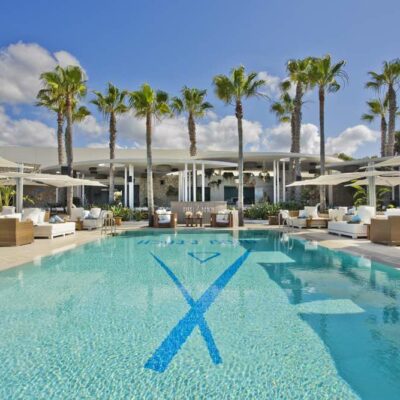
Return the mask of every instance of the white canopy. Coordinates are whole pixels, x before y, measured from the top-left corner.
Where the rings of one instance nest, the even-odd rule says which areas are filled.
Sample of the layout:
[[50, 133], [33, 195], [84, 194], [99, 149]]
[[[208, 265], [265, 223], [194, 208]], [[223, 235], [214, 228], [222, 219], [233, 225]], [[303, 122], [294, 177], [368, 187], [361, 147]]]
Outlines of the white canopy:
[[[375, 184], [379, 186], [388, 186], [393, 187], [399, 185], [400, 185], [400, 177], [389, 177], [379, 176], [375, 178]], [[348, 186], [362, 186], [369, 185], [370, 183], [368, 179], [364, 179], [345, 185]]]
[[72, 177], [66, 175], [50, 174], [33, 173], [13, 172], [0, 172], [0, 179], [14, 179], [23, 178], [28, 185], [31, 181], [32, 184], [39, 183], [59, 188], [63, 187], [84, 186], [95, 186], [104, 187], [107, 186], [97, 181], [85, 179], [72, 178]]
[[374, 165], [375, 168], [387, 167], [396, 166], [400, 166], [400, 156], [397, 156], [390, 159]]
[[0, 167], [3, 168], [19, 168], [19, 165], [2, 157], [0, 157]]
[[374, 171], [369, 171], [349, 173], [344, 173], [320, 176], [314, 179], [293, 182], [286, 187], [304, 186], [311, 185], [335, 185], [339, 184], [353, 180], [357, 180], [361, 178], [376, 177], [381, 177], [385, 176], [392, 177], [400, 177], [400, 172], [396, 171], [376, 171], [372, 170]]
[[37, 184], [37, 183], [58, 188], [64, 187], [83, 186], [96, 186], [105, 187], [105, 185], [99, 182], [85, 179], [77, 179], [66, 175], [52, 174], [29, 173], [19, 172], [0, 172], [0, 180], [9, 181], [10, 179], [15, 180], [16, 188], [16, 204], [18, 213], [22, 211], [23, 201], [23, 189], [24, 183], [31, 184]]

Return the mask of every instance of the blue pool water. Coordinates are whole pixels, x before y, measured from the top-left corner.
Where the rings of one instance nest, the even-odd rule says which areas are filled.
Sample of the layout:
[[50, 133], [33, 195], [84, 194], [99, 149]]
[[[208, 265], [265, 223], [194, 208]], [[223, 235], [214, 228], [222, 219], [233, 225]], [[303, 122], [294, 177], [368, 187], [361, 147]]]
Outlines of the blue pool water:
[[143, 232], [128, 233], [96, 242], [0, 273], [0, 399], [338, 399], [400, 399], [400, 271], [368, 260], [321, 248], [312, 243], [293, 239], [282, 233], [257, 231], [226, 232], [221, 231]]

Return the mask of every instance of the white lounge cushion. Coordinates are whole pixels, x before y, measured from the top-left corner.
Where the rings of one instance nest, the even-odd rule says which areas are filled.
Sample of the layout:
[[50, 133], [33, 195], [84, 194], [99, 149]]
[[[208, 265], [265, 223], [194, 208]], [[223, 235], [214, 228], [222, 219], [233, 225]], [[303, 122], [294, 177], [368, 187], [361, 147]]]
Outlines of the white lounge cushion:
[[22, 218], [22, 214], [20, 213], [12, 213], [14, 214], [4, 215], [0, 215], [0, 219], [18, 219], [20, 222]]
[[15, 207], [13, 206], [3, 206], [0, 215], [8, 215], [15, 214]]
[[40, 221], [40, 217], [41, 209], [39, 208], [24, 208], [22, 212], [22, 221], [28, 221], [28, 220], [32, 221], [34, 225], [37, 225]]
[[65, 223], [53, 223], [55, 224], [48, 223], [44, 223], [34, 226], [34, 237], [41, 237], [52, 238], [58, 236], [62, 236], [67, 234], [71, 234], [75, 233], [75, 222], [67, 222]]
[[80, 220], [82, 220], [84, 219], [84, 209], [80, 207], [76, 207], [71, 209], [71, 216], [70, 220], [74, 222], [77, 222], [79, 217]]
[[328, 233], [334, 233], [355, 238], [360, 237], [367, 237], [367, 225], [361, 223], [357, 224], [350, 224], [345, 221], [329, 221], [328, 224]]
[[102, 211], [101, 208], [100, 208], [94, 207], [96, 208], [91, 208], [89, 216], [90, 218], [95, 219], [100, 218], [100, 215]]
[[159, 214], [158, 217], [158, 222], [162, 224], [166, 224], [171, 222], [171, 213], [166, 213], [162, 214]]
[[229, 223], [229, 213], [225, 213], [226, 212], [222, 213], [218, 213], [216, 216], [216, 222], [219, 223]]
[[306, 206], [305, 208], [304, 206], [304, 210], [306, 214], [307, 219], [309, 217], [314, 218], [318, 218], [318, 211], [316, 206]]
[[400, 215], [400, 208], [391, 208], [393, 209], [388, 209], [385, 211], [385, 215], [388, 216], [396, 216]]
[[370, 224], [371, 222], [371, 218], [375, 217], [376, 213], [376, 211], [375, 207], [367, 206], [361, 206], [357, 208], [357, 214], [361, 219], [362, 223], [366, 224]]

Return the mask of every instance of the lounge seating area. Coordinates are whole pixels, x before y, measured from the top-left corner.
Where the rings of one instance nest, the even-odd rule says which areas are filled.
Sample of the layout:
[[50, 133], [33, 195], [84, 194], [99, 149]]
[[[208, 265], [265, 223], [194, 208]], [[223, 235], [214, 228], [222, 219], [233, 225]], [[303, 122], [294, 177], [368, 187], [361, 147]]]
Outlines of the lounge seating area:
[[233, 228], [238, 226], [238, 218], [237, 211], [235, 210], [223, 210], [216, 213], [212, 213], [211, 215], [211, 219], [210, 221], [211, 227], [217, 228], [218, 227]]
[[75, 207], [71, 211], [70, 221], [76, 223], [82, 224], [81, 229], [90, 230], [99, 229], [103, 226], [104, 220], [107, 214], [107, 211], [100, 208], [95, 207], [90, 209], [91, 210], [86, 210], [82, 207]]

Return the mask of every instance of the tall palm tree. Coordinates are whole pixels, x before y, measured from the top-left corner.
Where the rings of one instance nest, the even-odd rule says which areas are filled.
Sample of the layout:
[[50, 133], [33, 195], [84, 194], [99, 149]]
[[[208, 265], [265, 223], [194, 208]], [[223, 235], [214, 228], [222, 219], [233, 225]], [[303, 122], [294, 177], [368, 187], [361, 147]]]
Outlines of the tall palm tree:
[[171, 110], [168, 103], [169, 97], [167, 93], [159, 90], [157, 91], [153, 90], [149, 84], [146, 83], [141, 86], [139, 90], [131, 92], [129, 95], [130, 105], [133, 109], [137, 118], [145, 118], [146, 122], [146, 141], [147, 163], [147, 196], [149, 220], [149, 226], [153, 225], [154, 202], [153, 185], [152, 151], [153, 119], [160, 119], [166, 115], [171, 115]]
[[[321, 58], [313, 58], [311, 66], [310, 77], [312, 84], [318, 86], [319, 108], [320, 140], [320, 171], [321, 175], [325, 175], [325, 98], [326, 92], [331, 93], [337, 92], [341, 87], [339, 81], [343, 82], [348, 79], [344, 67], [346, 62], [342, 60], [336, 63], [332, 63], [331, 56], [327, 55]], [[320, 186], [320, 206], [323, 211], [326, 209], [326, 190], [325, 186]]]
[[240, 66], [232, 69], [229, 76], [223, 75], [216, 75], [213, 80], [216, 96], [227, 104], [235, 105], [235, 115], [237, 119], [238, 135], [238, 152], [239, 174], [238, 203], [239, 221], [239, 225], [243, 227], [243, 99], [262, 96], [259, 91], [266, 82], [261, 79], [257, 79], [258, 74], [254, 72], [246, 74], [244, 66]]
[[[307, 89], [312, 86], [312, 82], [310, 78], [310, 74], [312, 62], [312, 58], [308, 57], [303, 59], [292, 59], [288, 61], [286, 67], [289, 77], [289, 79], [283, 82], [282, 85], [283, 90], [288, 91], [293, 85], [295, 88], [295, 94], [293, 100], [294, 109], [293, 112], [293, 122], [292, 143], [291, 152], [296, 153], [300, 153], [302, 114], [303, 97]], [[300, 159], [297, 158], [291, 162], [292, 176], [293, 181], [301, 174]]]
[[[127, 112], [128, 108], [125, 102], [128, 92], [122, 89], [122, 91], [109, 82], [105, 94], [97, 91], [94, 91], [96, 98], [90, 102], [97, 106], [98, 110], [102, 113], [104, 117], [109, 119], [109, 140], [110, 158], [112, 161], [115, 157], [115, 152], [117, 132], [117, 124], [116, 117]], [[110, 163], [109, 190], [109, 201], [111, 204], [114, 200], [114, 164]]]
[[[63, 128], [65, 117], [65, 103], [64, 99], [61, 94], [60, 89], [60, 81], [57, 86], [51, 85], [47, 82], [46, 78], [46, 74], [42, 74], [40, 77], [42, 81], [44, 88], [39, 91], [37, 95], [37, 100], [36, 105], [44, 107], [57, 114], [57, 140], [58, 162], [60, 166], [64, 163], [64, 149]], [[57, 74], [53, 77], [56, 79], [60, 78]]]
[[189, 88], [185, 85], [181, 91], [181, 97], [173, 97], [171, 103], [171, 107], [175, 113], [180, 114], [185, 111], [188, 116], [188, 131], [190, 143], [190, 154], [193, 158], [197, 154], [196, 141], [196, 118], [200, 118], [205, 116], [206, 111], [214, 107], [208, 102], [204, 101], [207, 91], [194, 88]]
[[[43, 81], [45, 81], [48, 88], [59, 93], [65, 104], [66, 128], [65, 138], [67, 161], [68, 175], [73, 176], [73, 109], [79, 99], [85, 96], [87, 90], [85, 76], [83, 70], [78, 66], [71, 65], [64, 68], [58, 65], [54, 71], [46, 72], [41, 75]], [[71, 211], [73, 200], [73, 190], [69, 187], [67, 190], [67, 208], [69, 214]]]
[[388, 99], [387, 97], [383, 100], [379, 98], [367, 101], [368, 109], [368, 113], [364, 113], [361, 118], [365, 121], [369, 122], [373, 122], [376, 118], [380, 118], [381, 140], [381, 156], [384, 157], [387, 155], [387, 120], [386, 118], [388, 110]]
[[388, 101], [389, 120], [388, 123], [387, 156], [394, 155], [395, 133], [395, 121], [398, 108], [397, 107], [396, 91], [400, 83], [400, 58], [389, 62], [385, 61], [383, 65], [382, 73], [378, 73], [371, 71], [368, 73], [371, 79], [366, 85], [367, 88], [372, 88], [378, 91], [383, 88], [387, 88], [386, 94]]

